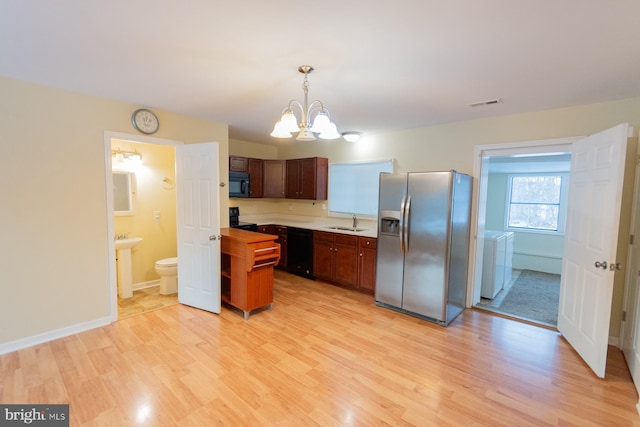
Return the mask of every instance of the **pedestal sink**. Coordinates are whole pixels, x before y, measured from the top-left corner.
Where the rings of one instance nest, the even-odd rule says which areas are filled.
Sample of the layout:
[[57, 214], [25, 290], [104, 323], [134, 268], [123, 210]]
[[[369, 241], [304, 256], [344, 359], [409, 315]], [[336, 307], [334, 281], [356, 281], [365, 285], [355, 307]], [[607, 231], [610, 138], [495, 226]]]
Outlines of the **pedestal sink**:
[[119, 239], [115, 240], [117, 267], [117, 272], [118, 294], [121, 298], [129, 298], [133, 295], [132, 284], [132, 272], [131, 249], [141, 242], [143, 239], [139, 237], [135, 237], [133, 238]]

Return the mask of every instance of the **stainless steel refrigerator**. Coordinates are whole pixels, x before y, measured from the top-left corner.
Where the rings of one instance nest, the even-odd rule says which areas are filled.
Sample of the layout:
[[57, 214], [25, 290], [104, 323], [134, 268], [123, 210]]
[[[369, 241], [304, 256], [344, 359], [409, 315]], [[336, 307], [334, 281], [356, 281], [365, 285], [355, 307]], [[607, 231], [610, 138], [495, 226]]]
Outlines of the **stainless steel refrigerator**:
[[376, 281], [375, 299], [377, 305], [405, 312], [446, 326], [464, 310], [467, 285], [472, 180], [470, 176], [452, 171], [442, 172], [422, 172], [399, 174], [381, 173], [380, 178]]

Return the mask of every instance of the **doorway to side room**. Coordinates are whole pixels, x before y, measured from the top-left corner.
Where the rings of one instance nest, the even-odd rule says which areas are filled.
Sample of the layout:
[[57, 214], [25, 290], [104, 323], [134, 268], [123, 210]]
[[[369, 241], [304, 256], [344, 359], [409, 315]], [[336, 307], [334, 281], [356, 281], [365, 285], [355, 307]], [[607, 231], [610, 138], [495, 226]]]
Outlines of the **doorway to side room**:
[[567, 202], [571, 160], [570, 147], [561, 140], [556, 144], [544, 146], [536, 145], [488, 150], [482, 160], [482, 170], [479, 186], [481, 194], [478, 210], [478, 245], [483, 245], [482, 258], [476, 258], [476, 274], [474, 284], [474, 307], [547, 327], [555, 328], [557, 324]]
[[[112, 320], [122, 319], [178, 303], [178, 293], [160, 294], [159, 277], [155, 270], [155, 261], [177, 257], [176, 226], [176, 212], [177, 204], [175, 192], [175, 147], [182, 144], [181, 142], [152, 137], [105, 132], [105, 168], [107, 185], [113, 182], [113, 174], [124, 171], [132, 174], [132, 208], [130, 213], [118, 214], [112, 202], [109, 207], [109, 236], [115, 239], [122, 238], [143, 237], [142, 242], [132, 249], [131, 264], [132, 297], [120, 298], [118, 282], [118, 263], [115, 251], [110, 251], [110, 269], [112, 273], [111, 288]], [[118, 152], [137, 152], [142, 158], [132, 162], [118, 156]]]

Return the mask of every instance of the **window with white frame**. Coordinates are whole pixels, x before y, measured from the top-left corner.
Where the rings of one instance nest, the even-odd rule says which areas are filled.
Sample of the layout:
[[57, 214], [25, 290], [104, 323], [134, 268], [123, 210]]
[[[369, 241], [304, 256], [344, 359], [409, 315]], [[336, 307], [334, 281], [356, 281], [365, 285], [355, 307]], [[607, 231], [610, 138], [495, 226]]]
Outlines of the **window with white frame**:
[[375, 217], [378, 213], [379, 174], [382, 172], [393, 173], [393, 159], [389, 160], [351, 163], [334, 163], [329, 165], [329, 177], [328, 200], [329, 214], [337, 216], [342, 216], [355, 214], [367, 217]]
[[539, 174], [510, 174], [508, 180], [508, 194], [506, 218], [506, 229], [514, 231], [532, 231], [564, 234], [566, 220], [568, 183], [568, 173], [541, 173]]

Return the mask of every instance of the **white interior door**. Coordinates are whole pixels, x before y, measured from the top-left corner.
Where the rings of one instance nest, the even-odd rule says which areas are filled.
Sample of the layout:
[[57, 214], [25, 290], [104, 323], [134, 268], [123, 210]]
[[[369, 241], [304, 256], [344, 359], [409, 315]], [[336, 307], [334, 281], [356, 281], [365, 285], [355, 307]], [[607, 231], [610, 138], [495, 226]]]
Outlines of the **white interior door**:
[[218, 143], [191, 144], [176, 147], [177, 216], [178, 264], [178, 298], [180, 303], [220, 314], [221, 299], [220, 292], [220, 242], [218, 154]]
[[615, 127], [577, 141], [573, 145], [572, 165], [564, 255], [559, 304], [558, 329], [599, 377], [604, 377], [605, 371], [614, 277], [614, 273], [617, 263], [616, 254], [628, 125], [622, 124]]

